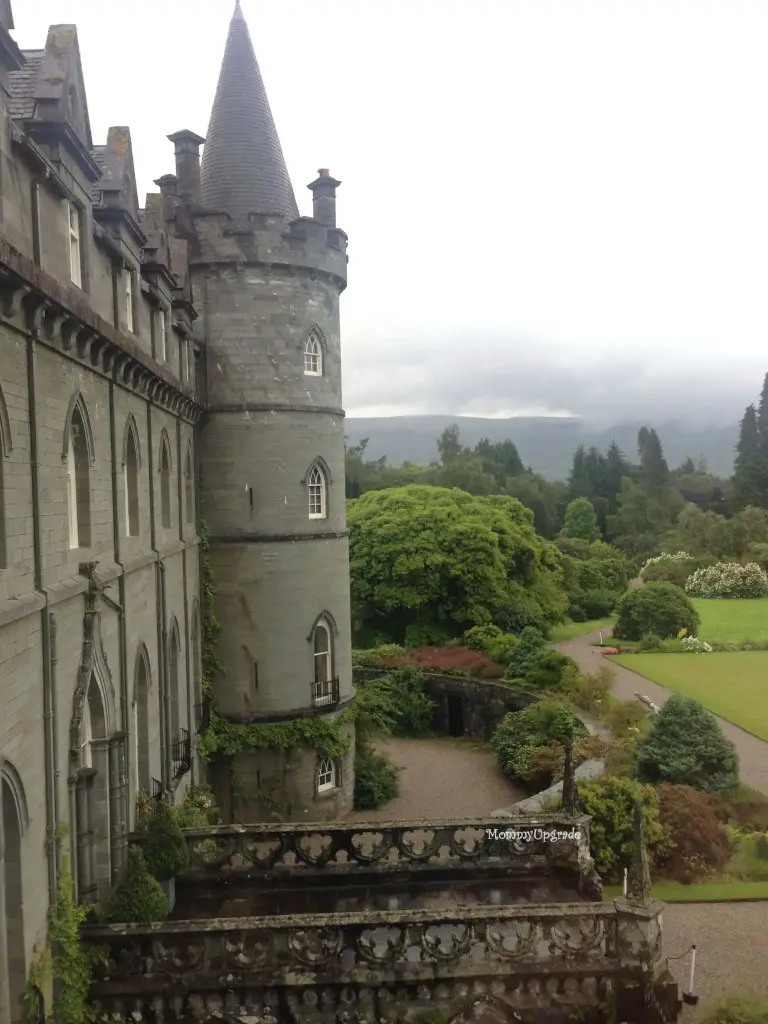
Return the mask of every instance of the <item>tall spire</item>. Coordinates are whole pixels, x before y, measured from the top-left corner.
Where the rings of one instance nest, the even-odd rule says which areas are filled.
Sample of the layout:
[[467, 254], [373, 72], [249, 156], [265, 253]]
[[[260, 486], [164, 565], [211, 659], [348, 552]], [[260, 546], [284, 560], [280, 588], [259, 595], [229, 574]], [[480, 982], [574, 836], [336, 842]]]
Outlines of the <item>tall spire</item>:
[[201, 190], [203, 206], [210, 209], [225, 210], [236, 220], [244, 220], [249, 212], [281, 214], [293, 219], [298, 217], [298, 209], [251, 39], [240, 5], [238, 0], [231, 21], [201, 164]]

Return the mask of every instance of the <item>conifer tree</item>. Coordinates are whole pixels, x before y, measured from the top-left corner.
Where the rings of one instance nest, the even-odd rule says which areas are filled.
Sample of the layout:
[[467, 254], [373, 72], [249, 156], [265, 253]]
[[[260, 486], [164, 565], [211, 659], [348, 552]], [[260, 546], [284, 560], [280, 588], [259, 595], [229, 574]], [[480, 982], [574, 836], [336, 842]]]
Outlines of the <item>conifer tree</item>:
[[[749, 405], [741, 421], [739, 440], [736, 447], [737, 453], [734, 468], [734, 494], [736, 507], [740, 509], [749, 506], [768, 508], [768, 481], [766, 474], [768, 463], [760, 434], [760, 414], [754, 405]], [[761, 407], [766, 396], [766, 390], [764, 385]]]
[[622, 479], [628, 475], [629, 468], [622, 452], [614, 439], [607, 450], [605, 457], [604, 473], [605, 477], [605, 496], [608, 502], [610, 513], [615, 513], [617, 508], [617, 500], [622, 488]]
[[669, 470], [663, 452], [660, 440], [655, 430], [641, 427], [638, 436], [638, 451], [640, 459], [640, 483], [648, 494], [659, 497], [669, 483]]
[[591, 497], [591, 483], [589, 475], [586, 452], [583, 445], [580, 445], [574, 454], [572, 468], [569, 480], [569, 495], [571, 499], [579, 497]]

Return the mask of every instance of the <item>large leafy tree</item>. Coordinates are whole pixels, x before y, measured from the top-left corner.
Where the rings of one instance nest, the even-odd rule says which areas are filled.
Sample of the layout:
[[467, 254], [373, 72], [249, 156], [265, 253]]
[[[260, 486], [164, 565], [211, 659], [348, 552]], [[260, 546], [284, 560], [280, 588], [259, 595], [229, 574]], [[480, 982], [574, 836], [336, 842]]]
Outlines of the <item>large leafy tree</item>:
[[660, 502], [649, 496], [644, 489], [628, 478], [624, 478], [618, 500], [616, 513], [608, 518], [608, 533], [611, 540], [619, 547], [630, 555], [635, 556], [645, 553], [653, 549], [659, 536], [667, 526], [668, 516]]
[[696, 634], [700, 619], [690, 600], [680, 588], [669, 582], [660, 581], [649, 583], [645, 586], [628, 591], [621, 600], [617, 608], [617, 619], [613, 635], [628, 640], [639, 640], [650, 633], [663, 638], [675, 637], [682, 628], [692, 635]]
[[535, 533], [532, 513], [513, 498], [504, 496], [477, 497], [455, 489], [416, 485], [369, 492], [348, 503], [351, 587], [356, 624], [380, 629], [401, 640], [410, 624], [436, 625], [456, 634], [474, 625], [518, 619], [546, 624], [560, 619], [566, 606], [559, 551]]
[[587, 498], [576, 498], [570, 502], [566, 508], [562, 533], [564, 537], [582, 540], [591, 543], [599, 539], [600, 533], [594, 506]]
[[653, 721], [652, 727], [636, 746], [635, 757], [637, 777], [642, 781], [654, 784], [666, 782], [690, 786], [695, 789], [710, 793], [724, 793], [737, 787], [739, 779], [739, 759], [734, 745], [726, 738], [714, 716], [691, 698], [675, 695], [669, 698]]

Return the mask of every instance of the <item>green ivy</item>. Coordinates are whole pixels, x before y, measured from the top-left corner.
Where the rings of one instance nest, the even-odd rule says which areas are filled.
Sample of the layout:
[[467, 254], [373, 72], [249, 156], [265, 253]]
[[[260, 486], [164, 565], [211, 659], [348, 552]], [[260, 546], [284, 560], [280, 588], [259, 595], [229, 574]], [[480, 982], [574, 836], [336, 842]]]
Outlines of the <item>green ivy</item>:
[[[25, 997], [25, 1019], [30, 1022], [37, 1019], [38, 1007], [38, 992], [47, 992], [52, 982], [54, 987], [53, 1001], [45, 1020], [59, 1024], [84, 1024], [94, 1018], [88, 998], [92, 982], [93, 966], [100, 953], [81, 944], [80, 929], [88, 916], [89, 908], [78, 904], [75, 897], [75, 888], [68, 854], [59, 845], [61, 869], [58, 878], [55, 900], [49, 911], [48, 944], [38, 957], [30, 971]], [[57, 829], [55, 842], [61, 844], [67, 833], [64, 826]]]

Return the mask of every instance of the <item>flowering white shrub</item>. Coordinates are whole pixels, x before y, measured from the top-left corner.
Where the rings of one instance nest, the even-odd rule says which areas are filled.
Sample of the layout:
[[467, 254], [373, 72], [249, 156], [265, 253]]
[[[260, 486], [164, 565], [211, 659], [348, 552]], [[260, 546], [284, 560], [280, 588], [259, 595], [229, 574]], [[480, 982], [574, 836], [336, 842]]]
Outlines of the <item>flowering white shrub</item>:
[[693, 557], [684, 551], [679, 551], [675, 553], [663, 553], [658, 556], [649, 558], [644, 562], [640, 572], [640, 578], [643, 578], [646, 568], [664, 561], [680, 562], [691, 561]]
[[768, 574], [756, 563], [743, 564], [730, 562], [699, 569], [688, 578], [685, 589], [691, 595], [706, 598], [759, 598], [768, 594]]
[[682, 646], [684, 651], [694, 653], [710, 653], [713, 649], [709, 644], [695, 637], [687, 636], [682, 641]]

